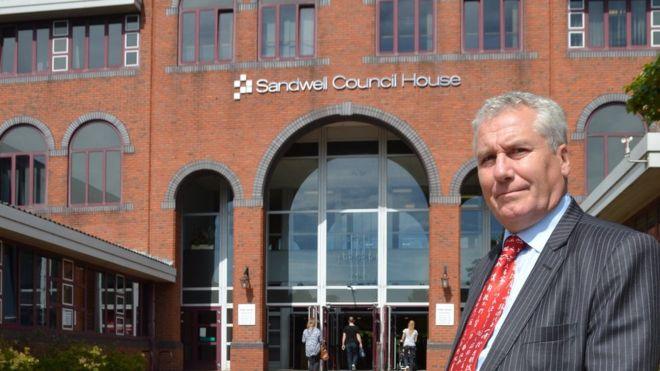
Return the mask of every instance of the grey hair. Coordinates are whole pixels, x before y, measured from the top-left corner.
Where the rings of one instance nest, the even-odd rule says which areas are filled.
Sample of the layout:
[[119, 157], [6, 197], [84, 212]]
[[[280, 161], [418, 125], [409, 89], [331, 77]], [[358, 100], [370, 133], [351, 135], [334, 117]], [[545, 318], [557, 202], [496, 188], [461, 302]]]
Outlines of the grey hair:
[[567, 144], [567, 124], [564, 112], [560, 106], [554, 101], [548, 98], [526, 92], [513, 91], [494, 97], [487, 99], [482, 107], [480, 108], [472, 122], [474, 136], [473, 141], [473, 147], [476, 151], [476, 145], [478, 129], [483, 123], [491, 120], [502, 113], [507, 110], [527, 107], [534, 110], [538, 116], [533, 124], [535, 130], [546, 139], [550, 147], [555, 151], [561, 144]]

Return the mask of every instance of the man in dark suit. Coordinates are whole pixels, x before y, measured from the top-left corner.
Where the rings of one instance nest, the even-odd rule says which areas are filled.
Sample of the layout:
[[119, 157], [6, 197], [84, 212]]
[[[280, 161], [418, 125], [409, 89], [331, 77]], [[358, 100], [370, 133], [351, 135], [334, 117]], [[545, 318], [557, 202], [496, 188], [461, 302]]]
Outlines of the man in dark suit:
[[506, 228], [504, 245], [489, 252], [476, 266], [462, 321], [450, 357], [449, 370], [658, 370], [660, 359], [660, 244], [650, 236], [586, 215], [567, 193], [567, 183], [570, 167], [566, 135], [567, 127], [563, 110], [553, 100], [527, 93], [513, 92], [487, 100], [473, 122], [475, 137], [474, 143], [479, 179], [484, 198], [495, 217]]

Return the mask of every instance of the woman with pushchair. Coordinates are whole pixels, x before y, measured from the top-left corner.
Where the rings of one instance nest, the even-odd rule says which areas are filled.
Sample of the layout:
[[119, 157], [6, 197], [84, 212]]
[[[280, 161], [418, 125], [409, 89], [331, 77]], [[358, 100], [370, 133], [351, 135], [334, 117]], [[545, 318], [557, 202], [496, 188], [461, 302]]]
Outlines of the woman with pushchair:
[[400, 342], [403, 346], [402, 354], [401, 359], [402, 370], [413, 371], [416, 369], [415, 362], [416, 364], [416, 345], [418, 334], [417, 330], [415, 330], [415, 322], [412, 320], [410, 320], [407, 328], [403, 330], [402, 339], [401, 337]]

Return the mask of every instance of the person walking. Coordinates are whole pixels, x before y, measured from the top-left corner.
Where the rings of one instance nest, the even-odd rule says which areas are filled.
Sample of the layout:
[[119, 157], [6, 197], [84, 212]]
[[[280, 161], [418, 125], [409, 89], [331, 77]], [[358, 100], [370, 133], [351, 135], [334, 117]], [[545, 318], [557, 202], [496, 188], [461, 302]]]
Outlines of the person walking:
[[305, 345], [305, 352], [308, 362], [308, 371], [319, 371], [320, 367], [320, 351], [322, 340], [321, 331], [316, 326], [316, 319], [310, 318], [307, 324], [307, 328], [303, 332], [302, 337], [302, 341]]
[[416, 344], [418, 336], [418, 332], [415, 328], [415, 322], [412, 320], [410, 320], [407, 328], [403, 330], [402, 337], [399, 342], [403, 344], [403, 360], [402, 364], [404, 370], [414, 371], [416, 367]]
[[341, 349], [346, 351], [347, 362], [348, 366], [351, 370], [356, 370], [356, 366], [357, 364], [359, 351], [362, 349], [362, 340], [359, 332], [359, 328], [355, 324], [355, 319], [351, 315], [348, 319], [348, 325], [344, 326], [342, 337], [342, 344]]

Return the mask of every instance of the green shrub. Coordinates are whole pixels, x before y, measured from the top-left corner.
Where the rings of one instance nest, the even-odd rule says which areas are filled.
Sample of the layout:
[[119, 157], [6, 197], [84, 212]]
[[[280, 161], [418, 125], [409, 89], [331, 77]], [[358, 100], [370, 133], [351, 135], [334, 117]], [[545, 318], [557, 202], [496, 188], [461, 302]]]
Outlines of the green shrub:
[[44, 356], [39, 365], [41, 370], [56, 371], [81, 371], [85, 370], [96, 371], [141, 371], [147, 369], [147, 361], [141, 353], [131, 352], [122, 352], [114, 350], [108, 351], [98, 346], [93, 346], [81, 344], [74, 344], [67, 348], [54, 351]]
[[29, 348], [25, 347], [22, 352], [13, 348], [13, 346], [2, 344], [0, 347], [0, 370], [32, 370], [36, 368], [40, 361], [29, 353]]

